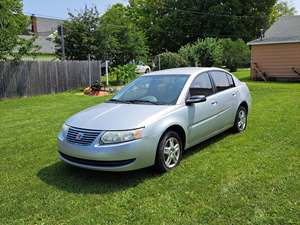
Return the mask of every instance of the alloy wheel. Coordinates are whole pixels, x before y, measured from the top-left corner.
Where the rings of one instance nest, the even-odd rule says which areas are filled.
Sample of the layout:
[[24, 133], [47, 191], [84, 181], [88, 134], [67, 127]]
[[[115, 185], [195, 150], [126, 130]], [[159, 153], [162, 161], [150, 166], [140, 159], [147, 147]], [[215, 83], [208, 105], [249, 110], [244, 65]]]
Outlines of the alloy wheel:
[[245, 111], [244, 110], [240, 110], [238, 114], [238, 127], [240, 131], [241, 129], [241, 131], [245, 129], [246, 128], [247, 120], [247, 115]]
[[169, 168], [171, 168], [175, 167], [179, 160], [180, 156], [180, 143], [178, 139], [174, 137], [171, 137], [166, 140], [164, 147], [163, 156], [164, 154], [164, 161], [165, 165]]

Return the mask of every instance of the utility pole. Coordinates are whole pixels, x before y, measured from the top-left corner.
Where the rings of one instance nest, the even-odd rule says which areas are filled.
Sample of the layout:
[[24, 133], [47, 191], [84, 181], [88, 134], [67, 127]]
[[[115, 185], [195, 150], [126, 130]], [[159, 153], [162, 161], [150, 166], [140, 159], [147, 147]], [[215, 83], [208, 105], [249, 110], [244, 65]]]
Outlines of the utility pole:
[[105, 62], [106, 76], [106, 84], [108, 87], [109, 83], [109, 78], [108, 77], [109, 75], [108, 72], [109, 74], [108, 69], [109, 63], [108, 65], [109, 61], [107, 59]]
[[65, 60], [65, 49], [64, 34], [64, 27], [62, 23], [60, 26], [61, 37], [61, 41], [62, 53], [62, 60]]
[[160, 71], [161, 69], [160, 57], [160, 53], [158, 56], [158, 65]]

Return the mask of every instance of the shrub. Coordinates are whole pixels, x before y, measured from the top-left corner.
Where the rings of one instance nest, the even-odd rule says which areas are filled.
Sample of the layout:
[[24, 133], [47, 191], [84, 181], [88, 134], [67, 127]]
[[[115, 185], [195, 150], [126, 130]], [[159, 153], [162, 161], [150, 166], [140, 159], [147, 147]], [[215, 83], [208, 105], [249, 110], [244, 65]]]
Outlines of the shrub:
[[102, 87], [102, 86], [101, 82], [97, 81], [94, 81], [91, 86], [92, 91], [100, 91]]
[[236, 71], [238, 67], [248, 67], [250, 63], [250, 50], [249, 48], [243, 40], [239, 40], [233, 41], [230, 39], [223, 39], [221, 41], [223, 48], [223, 65], [225, 66], [232, 72]]
[[112, 69], [110, 72], [110, 76], [114, 79], [120, 82], [120, 84], [125, 84], [136, 78], [138, 74], [137, 75], [136, 69], [136, 65], [131, 64], [127, 64], [125, 65], [120, 65], [116, 67], [112, 68]]
[[188, 66], [195, 66], [196, 64], [195, 50], [195, 46], [194, 45], [189, 43], [189, 44], [186, 45], [180, 48], [178, 53], [179, 53], [180, 56], [186, 61]]
[[193, 45], [194, 50], [194, 55], [196, 63], [200, 66], [210, 67], [213, 66], [219, 66], [223, 63], [222, 62], [223, 51], [221, 42], [215, 38], [207, 38], [200, 40], [196, 41]]
[[160, 69], [165, 69], [181, 67], [187, 66], [187, 63], [185, 59], [184, 61], [184, 58], [179, 55], [180, 54], [169, 52], [165, 52], [167, 53], [163, 53], [156, 56], [154, 61], [155, 65], [155, 69], [159, 69], [159, 56], [160, 58]]

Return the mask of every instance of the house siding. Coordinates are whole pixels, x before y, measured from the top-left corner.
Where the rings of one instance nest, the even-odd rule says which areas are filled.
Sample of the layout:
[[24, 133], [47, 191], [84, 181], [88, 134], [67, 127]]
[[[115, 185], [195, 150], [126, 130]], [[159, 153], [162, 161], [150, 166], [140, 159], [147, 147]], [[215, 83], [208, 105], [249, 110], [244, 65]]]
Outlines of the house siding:
[[291, 43], [287, 44], [277, 44], [259, 45], [255, 45], [251, 46], [251, 79], [259, 79], [255, 72], [254, 68], [256, 63], [262, 72], [266, 73], [267, 76], [272, 78], [279, 79], [300, 79], [300, 76], [292, 71], [292, 67], [293, 67], [300, 71], [300, 43]]

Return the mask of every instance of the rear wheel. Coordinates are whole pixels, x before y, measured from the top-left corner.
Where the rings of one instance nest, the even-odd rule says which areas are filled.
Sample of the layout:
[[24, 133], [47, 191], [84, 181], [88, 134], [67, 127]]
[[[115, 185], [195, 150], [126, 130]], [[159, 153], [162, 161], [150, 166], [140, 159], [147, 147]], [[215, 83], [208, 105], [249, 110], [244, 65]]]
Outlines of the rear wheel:
[[235, 123], [233, 127], [234, 131], [239, 133], [240, 132], [244, 131], [246, 129], [247, 125], [247, 111], [245, 107], [244, 106], [240, 106], [236, 114]]
[[160, 141], [159, 144], [157, 151], [155, 166], [156, 170], [160, 172], [165, 172], [170, 170], [177, 166], [180, 162], [182, 154], [182, 142], [180, 137], [176, 132], [172, 131], [168, 131], [167, 134], [166, 132]]
[[145, 74], [150, 72], [149, 68], [148, 67], [145, 71]]

